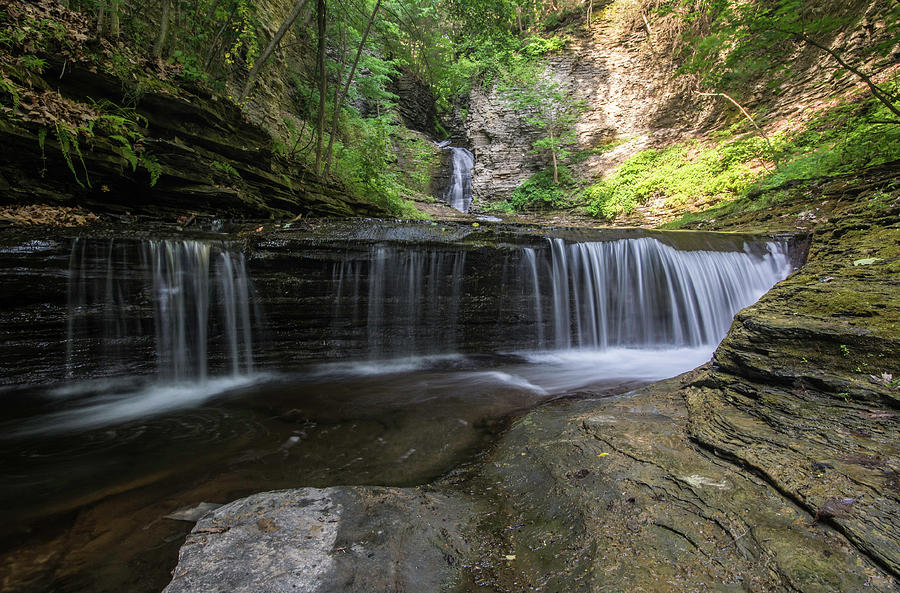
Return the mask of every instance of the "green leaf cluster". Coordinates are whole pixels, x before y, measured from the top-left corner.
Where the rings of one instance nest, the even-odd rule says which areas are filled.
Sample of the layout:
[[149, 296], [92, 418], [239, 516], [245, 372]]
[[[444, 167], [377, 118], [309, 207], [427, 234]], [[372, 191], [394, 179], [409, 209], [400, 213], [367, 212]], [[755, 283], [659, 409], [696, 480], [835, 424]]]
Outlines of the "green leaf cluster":
[[[583, 194], [584, 206], [591, 215], [611, 219], [655, 198], [660, 199], [670, 206], [702, 202], [730, 201], [751, 195], [751, 190], [774, 188], [789, 182], [837, 175], [900, 159], [900, 125], [872, 123], [888, 116], [888, 112], [882, 103], [870, 97], [824, 109], [795, 131], [778, 133], [771, 138], [774, 155], [762, 138], [746, 131], [746, 123], [739, 123], [722, 132], [714, 144], [702, 144], [694, 139], [662, 149], [648, 149], [639, 152], [620, 165], [613, 173], [588, 187]], [[885, 89], [899, 89], [900, 77], [885, 83]], [[771, 168], [776, 156], [780, 166]]]
[[745, 191], [755, 181], [756, 175], [750, 161], [764, 149], [764, 142], [754, 135], [744, 137], [707, 148], [694, 140], [679, 143], [665, 149], [646, 149], [634, 155], [609, 176], [589, 186], [583, 194], [586, 209], [591, 215], [603, 218], [611, 218], [632, 212], [637, 206], [655, 198], [661, 199], [671, 206], [709, 199], [731, 199]]
[[552, 170], [548, 169], [535, 174], [515, 189], [511, 198], [507, 203], [510, 209], [519, 212], [552, 210], [570, 206], [570, 196], [573, 192], [575, 185], [575, 180], [570, 171], [564, 167], [559, 168], [559, 183], [554, 183]]

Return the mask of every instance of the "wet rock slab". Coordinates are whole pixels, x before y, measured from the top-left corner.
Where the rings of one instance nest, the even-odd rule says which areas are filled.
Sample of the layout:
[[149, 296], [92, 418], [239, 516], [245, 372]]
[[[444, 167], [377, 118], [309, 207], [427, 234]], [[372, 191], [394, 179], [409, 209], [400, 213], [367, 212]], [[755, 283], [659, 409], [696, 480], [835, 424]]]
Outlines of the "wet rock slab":
[[[514, 425], [477, 478], [498, 512], [482, 521], [479, 528], [493, 538], [476, 552], [482, 566], [492, 566], [478, 575], [476, 580], [491, 590], [533, 591], [890, 591], [896, 586], [891, 577], [831, 526], [814, 521], [814, 516], [777, 492], [765, 480], [698, 447], [685, 438], [689, 414], [680, 392], [709, 372], [704, 368], [682, 377], [654, 384], [633, 394], [604, 400], [566, 403], [530, 413]], [[500, 549], [514, 560], [490, 564]]]
[[257, 494], [221, 507], [203, 517], [191, 532], [181, 550], [172, 582], [163, 593], [264, 592], [314, 592], [439, 591], [458, 580], [459, 561], [469, 548], [461, 533], [473, 510], [461, 497], [421, 489], [367, 488], [306, 488]]

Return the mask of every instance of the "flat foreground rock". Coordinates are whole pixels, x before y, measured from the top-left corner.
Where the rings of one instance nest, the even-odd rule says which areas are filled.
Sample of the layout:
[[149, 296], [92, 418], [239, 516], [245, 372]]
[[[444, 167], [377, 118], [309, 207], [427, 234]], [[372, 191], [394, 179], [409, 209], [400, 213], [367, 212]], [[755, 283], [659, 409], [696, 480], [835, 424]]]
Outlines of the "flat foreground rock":
[[179, 552], [179, 562], [165, 593], [316, 592], [439, 591], [442, 584], [459, 580], [456, 573], [467, 544], [459, 534], [465, 517], [473, 515], [469, 506], [458, 498], [419, 489], [363, 488], [301, 489], [261, 493], [230, 503], [202, 517]]

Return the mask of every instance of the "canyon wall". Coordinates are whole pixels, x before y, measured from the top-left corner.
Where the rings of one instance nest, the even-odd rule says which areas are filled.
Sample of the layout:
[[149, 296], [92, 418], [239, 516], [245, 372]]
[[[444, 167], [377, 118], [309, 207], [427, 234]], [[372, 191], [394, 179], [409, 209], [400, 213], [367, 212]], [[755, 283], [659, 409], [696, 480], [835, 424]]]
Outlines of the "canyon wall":
[[[722, 98], [697, 96], [694, 76], [675, 76], [679, 65], [677, 31], [664, 18], [652, 14], [646, 22], [632, 5], [617, 1], [595, 18], [590, 29], [571, 40], [562, 51], [546, 55], [547, 73], [569, 90], [573, 98], [584, 102], [585, 109], [576, 126], [578, 143], [573, 152], [593, 150], [616, 138], [622, 143], [609, 151], [599, 150], [571, 166], [576, 176], [592, 178], [603, 176], [633, 153], [650, 146], [661, 146], [690, 137], [701, 137], [723, 124], [737, 123], [742, 117], [738, 110]], [[550, 166], [549, 156], [532, 154], [532, 145], [541, 132], [525, 121], [522, 113], [508, 103], [496, 87], [475, 86], [471, 92], [462, 126], [465, 138], [475, 154], [474, 194], [482, 202], [509, 199], [514, 189], [532, 175]], [[765, 112], [762, 122], [777, 130], [825, 106], [824, 101], [842, 91], [865, 88], [858, 78], [832, 68], [838, 64], [817, 48], [799, 45], [787, 61], [795, 65], [798, 74], [776, 84], [764, 78], [751, 82], [742, 100], [749, 110]], [[867, 0], [840, 9], [866, 15], [861, 28], [837, 32], [821, 42], [842, 52], [843, 57], [871, 72], [885, 71], [885, 64], [872, 58], [869, 51], [875, 44], [891, 40], [884, 18], [888, 2]], [[900, 57], [900, 45], [896, 47], [893, 61]]]

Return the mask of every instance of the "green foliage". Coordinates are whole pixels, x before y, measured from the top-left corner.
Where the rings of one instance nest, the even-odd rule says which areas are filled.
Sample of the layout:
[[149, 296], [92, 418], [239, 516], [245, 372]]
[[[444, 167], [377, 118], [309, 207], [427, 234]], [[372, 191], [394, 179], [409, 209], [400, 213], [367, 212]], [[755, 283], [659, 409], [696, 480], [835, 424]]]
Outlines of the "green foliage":
[[[715, 145], [701, 146], [695, 141], [680, 143], [666, 149], [651, 149], [640, 152], [624, 163], [612, 174], [589, 187], [584, 195], [587, 210], [595, 216], [610, 218], [629, 212], [652, 197], [663, 198], [671, 205], [700, 202], [740, 200], [717, 209], [723, 216], [737, 208], [749, 211], [763, 210], [778, 204], [783, 195], [776, 191], [760, 191], [779, 187], [788, 182], [838, 175], [900, 159], [900, 125], [870, 123], [887, 117], [887, 110], [880, 101], [869, 99], [841, 104], [818, 113], [798, 131], [780, 133], [771, 139], [781, 165], [775, 170], [766, 170], [759, 164], [773, 159], [763, 139], [748, 133], [730, 138], [726, 135], [740, 128], [727, 129]], [[686, 224], [697, 218], [688, 215], [678, 224]], [[885, 83], [888, 88], [896, 88], [897, 79]], [[762, 198], [749, 199], [748, 196], [762, 194]]]
[[557, 209], [569, 206], [569, 194], [576, 182], [567, 168], [561, 167], [559, 171], [559, 183], [554, 182], [552, 170], [548, 169], [534, 175], [514, 190], [513, 195], [509, 203], [513, 210], [522, 212], [538, 210]]
[[150, 187], [154, 187], [161, 176], [162, 168], [156, 156], [144, 149], [140, 157], [140, 162], [141, 164], [149, 174], [149, 183]]
[[204, 70], [202, 57], [196, 53], [178, 49], [173, 52], [173, 61], [182, 66], [180, 77], [185, 80], [190, 81], [207, 80], [207, 74]]
[[233, 178], [240, 179], [241, 177], [240, 173], [229, 163], [215, 160], [210, 163], [216, 169], [220, 171]]
[[107, 100], [93, 102], [93, 106], [99, 113], [98, 117], [84, 130], [89, 138], [97, 136], [105, 137], [117, 145], [120, 153], [130, 165], [132, 172], [136, 172], [139, 166], [144, 168], [149, 174], [149, 183], [151, 187], [155, 186], [161, 174], [162, 170], [158, 160], [144, 148], [143, 143], [145, 136], [143, 132], [147, 125], [147, 120], [133, 108], [119, 105]]
[[[56, 124], [53, 129], [65, 163], [71, 172], [77, 184], [82, 187], [91, 187], [90, 180], [81, 149], [78, 137], [79, 133], [85, 131], [81, 127], [73, 131], [64, 125]], [[73, 153], [77, 157], [84, 175], [84, 181], [83, 183], [76, 169], [73, 157]]]
[[26, 70], [41, 74], [46, 67], [46, 60], [33, 55], [26, 55], [21, 58], [22, 65]]
[[363, 55], [360, 60], [359, 71], [354, 79], [355, 83], [351, 88], [349, 99], [350, 103], [354, 103], [360, 100], [364, 100], [378, 111], [386, 111], [392, 108], [399, 97], [395, 94], [389, 91], [393, 79], [399, 76], [399, 70], [400, 64], [399, 60], [382, 59], [376, 55]]
[[[773, 139], [776, 149], [781, 156], [782, 166], [764, 180], [763, 187], [774, 187], [792, 179], [805, 179], [839, 174], [884, 163], [900, 158], [900, 125], [870, 122], [890, 119], [890, 114], [883, 104], [873, 99], [844, 104], [819, 112], [802, 130], [793, 134], [782, 134]], [[900, 77], [886, 83], [886, 88], [897, 89]]]
[[760, 139], [754, 136], [747, 136], [712, 147], [704, 147], [695, 141], [682, 142], [666, 149], [646, 149], [631, 157], [609, 176], [588, 187], [583, 194], [587, 211], [594, 216], [608, 218], [633, 211], [635, 207], [653, 198], [663, 198], [668, 205], [680, 205], [703, 199], [731, 199], [745, 191], [752, 183], [756, 176], [749, 162], [760, 148]]
[[[765, 3], [716, 0], [703, 5], [694, 5], [690, 11], [678, 11], [678, 1], [663, 2], [664, 7], [694, 25], [684, 36], [684, 63], [678, 72], [697, 76], [703, 85], [721, 92], [750, 93], [758, 80], [766, 80], [770, 88], [776, 88], [795, 73], [794, 67], [806, 67], [805, 62], [794, 60], [798, 49], [814, 49], [819, 55], [823, 76], [830, 69], [840, 76], [856, 65], [872, 60], [889, 60], [896, 44], [896, 33], [900, 28], [900, 3], [883, 3], [861, 11], [856, 3], [848, 2], [829, 5], [824, 10], [822, 4], [791, 0], [775, 0]], [[867, 46], [857, 43], [851, 52], [849, 48], [831, 47], [831, 40], [837, 31], [858, 29], [874, 19], [883, 19], [895, 33], [893, 41], [888, 34], [885, 42]], [[900, 111], [900, 97], [873, 84], [876, 96], [886, 105], [893, 104]], [[863, 81], [867, 76], [860, 69], [853, 73]], [[900, 122], [900, 113], [895, 110], [891, 116]]]
[[483, 206], [482, 210], [489, 213], [510, 214], [515, 214], [516, 209], [512, 202], [508, 200], [501, 200], [489, 203]]
[[540, 58], [547, 54], [557, 53], [563, 49], [569, 40], [564, 37], [556, 36], [547, 38], [531, 36], [523, 41], [522, 53], [531, 58]]
[[229, 65], [241, 63], [249, 69], [253, 67], [254, 62], [259, 53], [259, 39], [256, 32], [257, 24], [252, 5], [250, 0], [238, 0], [236, 4], [236, 17], [231, 27], [234, 37], [230, 47], [224, 52], [224, 64]]
[[433, 168], [439, 163], [439, 157], [436, 153], [436, 149], [432, 143], [417, 135], [407, 137], [403, 134], [404, 130], [400, 128], [401, 137], [393, 142], [404, 162], [401, 168], [404, 172], [406, 180], [406, 184], [409, 188], [424, 194], [429, 193]]
[[405, 197], [414, 191], [406, 186], [396, 165], [396, 156], [393, 149], [392, 138], [398, 131], [392, 115], [370, 118], [353, 117], [352, 126], [355, 133], [352, 143], [336, 142], [335, 158], [333, 171], [354, 194], [380, 206], [395, 216], [411, 219], [427, 218]]
[[521, 113], [525, 121], [540, 131], [541, 135], [533, 144], [533, 153], [543, 153], [549, 155], [556, 177], [556, 170], [570, 155], [569, 148], [577, 144], [575, 125], [584, 108], [583, 102], [574, 99], [568, 89], [549, 75], [541, 63], [519, 62], [504, 78], [498, 86], [501, 93], [512, 106]]
[[621, 137], [619, 138], [612, 138], [593, 148], [575, 153], [571, 156], [571, 160], [576, 163], [584, 161], [594, 155], [602, 155], [612, 151], [631, 139], [627, 137]]

